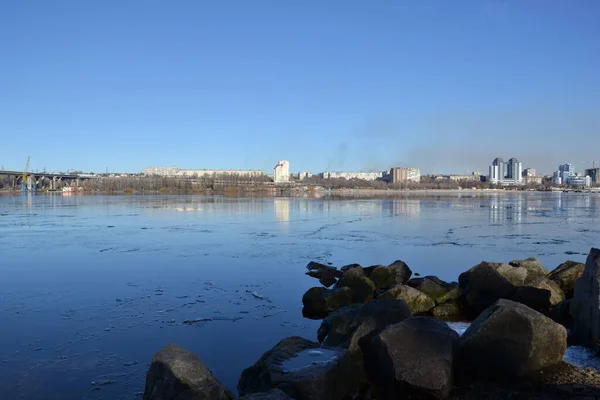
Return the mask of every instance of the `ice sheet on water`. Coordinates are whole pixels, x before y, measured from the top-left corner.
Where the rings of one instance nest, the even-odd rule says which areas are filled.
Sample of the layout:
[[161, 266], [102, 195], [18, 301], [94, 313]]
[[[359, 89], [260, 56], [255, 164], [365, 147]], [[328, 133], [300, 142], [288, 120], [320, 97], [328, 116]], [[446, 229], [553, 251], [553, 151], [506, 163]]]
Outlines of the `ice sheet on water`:
[[[589, 367], [600, 370], [600, 358], [591, 350], [587, 348], [579, 346], [569, 346], [566, 350], [563, 360], [568, 363], [581, 368]], [[459, 335], [463, 335], [470, 325], [468, 322], [449, 322], [448, 324], [450, 328], [456, 331]]]

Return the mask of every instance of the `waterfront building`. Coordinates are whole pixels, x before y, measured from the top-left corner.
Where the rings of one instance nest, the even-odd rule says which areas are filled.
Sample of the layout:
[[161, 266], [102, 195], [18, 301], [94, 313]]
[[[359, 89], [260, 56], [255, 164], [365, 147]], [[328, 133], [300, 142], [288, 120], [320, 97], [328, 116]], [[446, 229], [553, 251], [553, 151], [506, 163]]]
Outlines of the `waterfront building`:
[[421, 176], [420, 169], [413, 167], [400, 167], [396, 168], [392, 168], [390, 171], [390, 179], [392, 183], [403, 183], [416, 182], [416, 183], [420, 182]]
[[535, 177], [536, 175], [536, 170], [533, 168], [527, 168], [523, 170], [523, 176], [524, 178], [531, 177]]
[[507, 163], [501, 158], [496, 158], [492, 163], [492, 164], [489, 168], [489, 181], [494, 184], [514, 185], [518, 185], [522, 184], [523, 172], [522, 164], [517, 158], [511, 158]]
[[319, 175], [324, 179], [348, 179], [346, 180], [355, 179], [359, 179], [368, 181], [372, 181], [383, 178], [385, 173], [383, 172], [323, 172]]
[[600, 182], [600, 168], [593, 168], [591, 169], [587, 169], [585, 170], [585, 174], [586, 176], [590, 176], [591, 179], [593, 184], [599, 184]]
[[290, 178], [289, 166], [289, 162], [285, 160], [280, 160], [274, 168], [273, 172], [274, 182], [278, 183], [285, 182], [289, 182]]
[[198, 169], [181, 169], [174, 167], [152, 167], [144, 169], [144, 175], [149, 176], [176, 177], [182, 177], [199, 178], [209, 176], [229, 176], [252, 177], [261, 177], [265, 175], [265, 172], [260, 170], [220, 170]]
[[312, 173], [308, 172], [299, 172], [298, 174], [298, 178], [299, 180], [303, 180], [309, 178], [310, 178], [314, 175]]

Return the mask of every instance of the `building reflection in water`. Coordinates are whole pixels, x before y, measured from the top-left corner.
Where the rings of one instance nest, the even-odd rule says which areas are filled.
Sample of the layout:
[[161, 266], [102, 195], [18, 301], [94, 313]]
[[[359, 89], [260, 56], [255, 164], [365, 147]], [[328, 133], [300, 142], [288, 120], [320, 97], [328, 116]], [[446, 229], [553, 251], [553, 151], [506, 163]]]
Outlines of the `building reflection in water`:
[[490, 222], [493, 224], [501, 224], [507, 221], [510, 223], [522, 223], [524, 208], [526, 212], [524, 205], [526, 200], [521, 196], [513, 197], [494, 196], [490, 198], [489, 215]]
[[392, 210], [391, 208], [392, 214], [398, 216], [415, 217], [419, 217], [421, 212], [421, 199], [395, 199], [391, 201]]
[[285, 224], [289, 223], [290, 217], [290, 207], [291, 199], [287, 198], [274, 198], [274, 210], [277, 222], [281, 224]]

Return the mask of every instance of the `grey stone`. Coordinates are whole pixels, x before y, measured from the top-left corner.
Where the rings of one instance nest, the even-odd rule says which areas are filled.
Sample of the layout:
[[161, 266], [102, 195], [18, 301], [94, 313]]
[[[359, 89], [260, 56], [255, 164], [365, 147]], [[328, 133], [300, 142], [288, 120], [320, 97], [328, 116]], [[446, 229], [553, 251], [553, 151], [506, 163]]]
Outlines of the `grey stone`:
[[455, 321], [464, 320], [464, 315], [458, 301], [451, 301], [446, 303], [437, 305], [431, 310], [431, 314], [436, 318], [444, 320]]
[[386, 399], [405, 398], [409, 396], [423, 396], [418, 398], [446, 398], [453, 387], [453, 366], [459, 345], [459, 335], [445, 323], [429, 317], [416, 317], [407, 319], [400, 323], [387, 327], [370, 342], [362, 345], [365, 356], [365, 367], [370, 378], [384, 389]]
[[398, 284], [397, 285], [389, 289], [380, 295], [378, 299], [386, 300], [397, 299], [404, 300], [413, 314], [425, 314], [435, 306], [435, 302], [430, 297], [416, 289], [406, 285]]
[[353, 372], [348, 351], [343, 349], [335, 348], [323, 348], [317, 343], [298, 337], [290, 337], [281, 341], [272, 349], [263, 354], [253, 366], [243, 371], [238, 384], [238, 390], [242, 396], [257, 393], [262, 393], [277, 388], [296, 400], [340, 400], [352, 393], [355, 382], [350, 378]]
[[571, 305], [571, 312], [573, 319], [573, 333], [578, 343], [597, 351], [600, 350], [599, 344], [600, 338], [600, 249], [592, 248], [587, 258], [583, 275], [577, 280], [574, 294]]
[[551, 293], [550, 298], [550, 305], [555, 306], [565, 300], [565, 295], [563, 291], [560, 287], [555, 281], [548, 279], [544, 277], [541, 277], [529, 282], [527, 285], [535, 288], [547, 290]]
[[461, 293], [461, 300], [465, 314], [468, 319], [473, 319], [490, 306], [500, 299], [508, 299], [512, 298], [516, 291], [516, 287], [497, 271], [497, 266], [490, 263], [482, 263], [475, 266], [469, 270], [459, 275], [459, 285]]
[[419, 278], [413, 278], [406, 282], [406, 285], [410, 286], [424, 293], [434, 300], [436, 304], [440, 304], [458, 299], [460, 295], [460, 290], [458, 284], [454, 282], [450, 283], [445, 282], [435, 276], [426, 276]]
[[173, 344], [169, 344], [157, 352], [153, 358], [146, 377], [145, 389], [142, 400], [227, 400], [235, 398], [213, 375], [196, 355]]
[[514, 267], [520, 267], [524, 268], [527, 272], [527, 276], [524, 283], [527, 284], [532, 281], [541, 277], [545, 277], [549, 272], [541, 263], [537, 258], [531, 257], [524, 260], [513, 260], [508, 264]]
[[352, 289], [352, 303], [363, 303], [372, 300], [375, 295], [375, 285], [369, 278], [365, 276], [364, 270], [360, 267], [355, 267], [346, 271], [337, 283], [336, 288], [348, 287], [348, 288]]
[[567, 344], [567, 333], [565, 328], [538, 312], [522, 304], [503, 299], [498, 301], [482, 313], [472, 323], [461, 338], [461, 359], [464, 366], [471, 369], [475, 374], [489, 378], [500, 376], [509, 377], [520, 377], [559, 363], [563, 358]]
[[548, 274], [547, 278], [556, 282], [565, 293], [566, 298], [568, 299], [572, 297], [577, 279], [583, 276], [585, 265], [581, 263], [569, 260], [559, 266]]
[[347, 287], [343, 287], [334, 289], [328, 289], [321, 287], [313, 287], [304, 294], [302, 299], [303, 307], [303, 314], [305, 317], [319, 319], [324, 318], [328, 313], [353, 303], [353, 293], [351, 289]]

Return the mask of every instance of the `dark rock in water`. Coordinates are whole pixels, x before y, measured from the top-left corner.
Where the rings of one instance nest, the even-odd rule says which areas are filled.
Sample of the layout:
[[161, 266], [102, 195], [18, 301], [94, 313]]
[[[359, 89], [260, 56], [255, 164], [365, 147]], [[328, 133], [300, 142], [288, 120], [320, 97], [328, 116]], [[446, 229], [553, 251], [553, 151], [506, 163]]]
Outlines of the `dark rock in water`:
[[544, 277], [541, 277], [528, 283], [527, 286], [547, 290], [551, 293], [550, 298], [550, 305], [555, 306], [565, 300], [565, 296], [563, 291], [560, 287], [556, 282], [551, 280]]
[[380, 295], [378, 299], [386, 300], [397, 299], [404, 300], [413, 314], [417, 315], [426, 313], [435, 306], [435, 302], [430, 297], [416, 289], [406, 285], [398, 284]]
[[548, 312], [552, 306], [550, 300], [551, 296], [551, 292], [547, 290], [528, 286], [522, 286], [518, 287], [516, 292], [512, 299], [514, 301], [525, 305], [537, 311], [542, 312]]
[[412, 317], [410, 310], [404, 301], [400, 300], [380, 300], [379, 299], [360, 305], [354, 304], [331, 313], [328, 317], [324, 319], [318, 331], [318, 340], [327, 346], [336, 346], [349, 348], [351, 351], [360, 350], [358, 346], [359, 341], [364, 337], [380, 331], [390, 325], [403, 321], [404, 319]]
[[237, 400], [294, 400], [293, 398], [289, 397], [286, 393], [279, 389], [273, 389], [266, 393], [258, 393], [244, 396]]
[[462, 336], [460, 353], [462, 365], [476, 375], [487, 378], [506, 377], [512, 378], [526, 375], [561, 362], [567, 346], [567, 333], [565, 328], [538, 312], [522, 304], [503, 299], [498, 301], [486, 310], [473, 322]]
[[453, 321], [457, 321], [464, 320], [464, 315], [461, 307], [459, 301], [451, 301], [435, 306], [431, 311], [432, 315], [436, 318], [443, 320]]
[[509, 265], [515, 267], [522, 267], [527, 271], [527, 275], [524, 283], [527, 284], [532, 281], [539, 278], [544, 277], [550, 272], [542, 265], [540, 261], [536, 258], [532, 257], [524, 260], [516, 260], [509, 262]]
[[346, 265], [339, 269], [343, 272], [345, 272], [350, 269], [358, 267], [361, 268], [363, 267], [359, 264], [353, 263], [355, 264], [352, 264]]
[[407, 281], [406, 285], [410, 286], [424, 293], [434, 300], [436, 304], [441, 304], [450, 301], [458, 299], [460, 295], [460, 290], [458, 284], [454, 282], [449, 284], [434, 276], [427, 276], [420, 278], [414, 278]]
[[354, 382], [347, 378], [352, 374], [349, 355], [346, 350], [321, 348], [319, 344], [299, 337], [290, 337], [281, 341], [272, 349], [263, 354], [253, 366], [243, 371], [238, 384], [238, 390], [242, 396], [255, 393], [266, 392], [277, 387], [295, 400], [341, 400], [351, 392]]
[[377, 292], [379, 293], [388, 289], [398, 284], [402, 284], [406, 282], [412, 273], [406, 264], [401, 261], [396, 261], [396, 262], [387, 267], [383, 266], [377, 266], [368, 277], [374, 282]]
[[371, 266], [362, 268], [364, 272], [367, 277], [371, 278], [371, 275], [374, 270], [379, 267], [384, 267], [381, 265], [373, 265]]
[[337, 283], [336, 288], [346, 287], [352, 289], [352, 302], [357, 303], [363, 303], [372, 300], [375, 294], [375, 285], [370, 279], [365, 276], [363, 268], [358, 267], [347, 270]]
[[464, 312], [468, 319], [474, 319], [483, 311], [500, 299], [511, 299], [516, 291], [516, 287], [512, 284], [496, 270], [493, 266], [482, 263], [459, 275], [459, 284]]
[[173, 344], [169, 344], [157, 352], [153, 358], [147, 375], [143, 400], [163, 400], [167, 399], [190, 400], [227, 400], [235, 398], [213, 375], [196, 355]]
[[459, 335], [445, 323], [429, 317], [414, 317], [386, 328], [369, 342], [364, 342], [362, 346], [365, 356], [365, 367], [369, 376], [373, 382], [381, 386], [389, 399], [411, 398], [447, 398], [453, 386], [453, 363], [459, 347]]
[[572, 298], [575, 287], [576, 280], [582, 276], [584, 272], [585, 265], [574, 261], [566, 261], [548, 274], [547, 278], [556, 282], [565, 293], [566, 299]]
[[307, 266], [308, 271], [306, 274], [312, 277], [319, 279], [320, 283], [327, 287], [334, 285], [337, 281], [344, 273], [334, 267], [326, 265], [311, 261]]
[[592, 248], [587, 258], [583, 275], [576, 283], [574, 296], [571, 305], [571, 314], [573, 318], [573, 331], [575, 339], [581, 344], [596, 351], [600, 350], [599, 346], [600, 336], [600, 249]]
[[303, 307], [304, 305], [303, 313], [306, 317], [319, 319], [324, 317], [330, 312], [346, 306], [352, 304], [353, 294], [352, 289], [346, 287], [342, 287], [334, 289], [328, 289], [321, 287], [313, 287], [306, 292], [302, 299]]
[[548, 315], [551, 319], [560, 324], [567, 327], [572, 327], [572, 317], [570, 312], [570, 308], [572, 299], [568, 299], [563, 301], [554, 307]]

